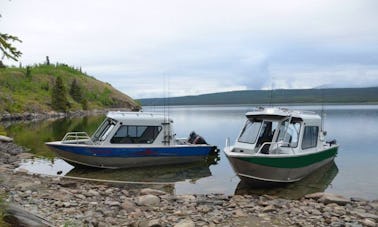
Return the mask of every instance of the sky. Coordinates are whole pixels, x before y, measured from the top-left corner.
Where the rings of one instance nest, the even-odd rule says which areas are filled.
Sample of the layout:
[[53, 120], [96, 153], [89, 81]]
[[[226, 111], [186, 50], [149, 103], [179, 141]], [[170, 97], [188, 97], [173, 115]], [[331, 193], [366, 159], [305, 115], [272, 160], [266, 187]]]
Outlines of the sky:
[[[23, 42], [14, 45], [23, 52], [20, 62], [24, 65], [42, 63], [48, 55], [51, 63], [57, 62], [79, 67], [88, 74], [135, 98], [160, 97], [168, 97], [238, 90], [322, 88], [327, 87], [355, 87], [378, 86], [378, 0], [287, 0], [283, 1], [267, 0], [111, 0], [104, 1], [90, 0], [0, 0], [0, 32], [18, 36]], [[7, 60], [7, 64], [20, 64]]]

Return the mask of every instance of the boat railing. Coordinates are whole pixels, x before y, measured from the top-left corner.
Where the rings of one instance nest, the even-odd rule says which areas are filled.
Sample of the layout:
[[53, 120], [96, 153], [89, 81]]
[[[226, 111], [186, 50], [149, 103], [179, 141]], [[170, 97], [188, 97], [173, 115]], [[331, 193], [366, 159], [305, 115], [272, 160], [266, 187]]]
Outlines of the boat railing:
[[68, 132], [64, 137], [62, 140], [63, 143], [75, 143], [77, 144], [82, 143], [86, 143], [93, 144], [93, 142], [90, 137], [86, 132]]
[[231, 138], [227, 137], [225, 143], [225, 148], [229, 148], [230, 146], [230, 139]]
[[[271, 151], [273, 151], [278, 149], [282, 147], [289, 148], [294, 155], [295, 153], [294, 148], [290, 147], [290, 143], [282, 141], [277, 141], [279, 142], [264, 142], [260, 147], [256, 153], [257, 154], [277, 154]], [[267, 146], [268, 146], [268, 153], [263, 153], [266, 152], [262, 150]]]

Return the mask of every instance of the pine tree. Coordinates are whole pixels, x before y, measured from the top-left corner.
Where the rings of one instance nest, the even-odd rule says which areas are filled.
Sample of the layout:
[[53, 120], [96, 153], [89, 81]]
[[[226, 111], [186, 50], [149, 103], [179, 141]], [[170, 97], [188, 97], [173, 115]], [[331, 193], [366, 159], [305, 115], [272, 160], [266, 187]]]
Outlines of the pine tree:
[[28, 66], [26, 68], [26, 78], [31, 79], [31, 68], [32, 67]]
[[71, 84], [70, 90], [70, 94], [71, 96], [76, 102], [81, 103], [83, 97], [82, 93], [81, 88], [76, 80], [77, 79], [74, 79]]
[[66, 95], [66, 90], [61, 77], [58, 77], [52, 90], [52, 108], [58, 111], [66, 112], [68, 108], [68, 103]]

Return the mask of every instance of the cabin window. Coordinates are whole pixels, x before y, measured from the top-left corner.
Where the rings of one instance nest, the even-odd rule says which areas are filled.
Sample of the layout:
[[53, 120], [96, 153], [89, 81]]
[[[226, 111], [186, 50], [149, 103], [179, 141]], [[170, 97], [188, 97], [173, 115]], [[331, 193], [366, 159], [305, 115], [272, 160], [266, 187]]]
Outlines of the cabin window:
[[106, 138], [110, 132], [114, 127], [117, 123], [117, 121], [113, 119], [108, 118], [103, 122], [94, 134], [92, 140], [94, 141], [98, 141], [98, 140], [102, 141], [106, 139]]
[[247, 143], [251, 143], [251, 144], [255, 143], [257, 136], [259, 132], [260, 126], [261, 128], [262, 122], [260, 121], [250, 121], [248, 120], [245, 125], [239, 137], [238, 142]]
[[302, 149], [306, 149], [315, 147], [317, 146], [318, 136], [319, 127], [315, 126], [305, 126], [304, 131], [302, 143]]
[[289, 125], [288, 121], [285, 121], [280, 124], [278, 133], [276, 141], [282, 141], [285, 143], [284, 146], [295, 147], [299, 146], [298, 145], [300, 128], [301, 126], [300, 122], [291, 122]]
[[119, 128], [113, 137], [110, 142], [112, 143], [119, 144], [141, 144], [145, 143], [149, 144], [153, 142], [156, 138], [160, 132], [162, 128], [161, 126], [132, 126], [124, 125]]

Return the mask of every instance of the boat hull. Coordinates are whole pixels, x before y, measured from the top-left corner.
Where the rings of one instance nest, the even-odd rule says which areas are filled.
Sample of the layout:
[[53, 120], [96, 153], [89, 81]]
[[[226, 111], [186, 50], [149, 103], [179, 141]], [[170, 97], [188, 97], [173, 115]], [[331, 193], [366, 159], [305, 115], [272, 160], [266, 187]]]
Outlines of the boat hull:
[[241, 180], [250, 182], [258, 186], [266, 184], [271, 185], [282, 183], [286, 183], [295, 182], [300, 180], [317, 169], [332, 161], [336, 156], [338, 147], [336, 146], [316, 153], [305, 154], [280, 157], [281, 156], [260, 155], [240, 156], [231, 154], [233, 153], [226, 150], [226, 155], [234, 170], [240, 178]]
[[55, 153], [59, 157], [71, 163], [101, 168], [127, 168], [159, 165], [188, 163], [202, 160], [206, 160], [207, 156], [213, 154], [215, 147], [208, 145], [178, 146], [156, 147], [101, 147], [89, 145], [63, 144], [59, 142], [46, 143]]

